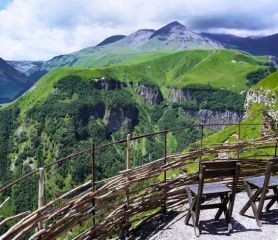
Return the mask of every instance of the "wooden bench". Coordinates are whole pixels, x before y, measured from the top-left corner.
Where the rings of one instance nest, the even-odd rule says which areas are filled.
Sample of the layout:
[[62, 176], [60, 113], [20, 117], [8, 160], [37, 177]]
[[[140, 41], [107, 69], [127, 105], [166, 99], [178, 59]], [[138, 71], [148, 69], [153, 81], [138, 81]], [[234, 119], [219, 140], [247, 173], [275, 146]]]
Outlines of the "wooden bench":
[[[217, 208], [218, 210], [215, 216], [216, 221], [217, 219], [218, 221], [222, 213], [224, 213], [228, 227], [228, 231], [231, 232], [232, 230], [231, 220], [234, 203], [239, 175], [240, 167], [239, 162], [235, 160], [231, 160], [227, 161], [220, 161], [200, 162], [199, 167], [199, 179], [198, 184], [194, 184], [186, 186], [187, 196], [188, 194], [189, 209], [185, 219], [185, 224], [188, 224], [191, 217], [192, 217], [193, 225], [196, 237], [201, 235], [201, 229], [199, 225], [200, 210], [207, 209]], [[205, 179], [211, 180], [216, 177], [232, 177], [232, 188], [227, 187], [225, 184], [215, 182], [205, 183]], [[220, 202], [211, 204], [202, 204], [205, 196], [220, 197]]]
[[[247, 194], [248, 194], [249, 200], [244, 206], [240, 212], [241, 215], [244, 215], [248, 208], [251, 206], [255, 218], [258, 226], [262, 226], [261, 220], [262, 216], [262, 212], [264, 205], [265, 200], [271, 199], [270, 200], [265, 209], [267, 211], [272, 207], [275, 202], [278, 202], [278, 177], [272, 176], [278, 172], [278, 158], [272, 158], [274, 159], [269, 159], [266, 168], [264, 177], [262, 176], [247, 178], [243, 180]], [[267, 195], [268, 191], [273, 189], [273, 195]], [[259, 203], [257, 208], [256, 202], [260, 202]], [[255, 189], [254, 193], [252, 193], [252, 189]]]

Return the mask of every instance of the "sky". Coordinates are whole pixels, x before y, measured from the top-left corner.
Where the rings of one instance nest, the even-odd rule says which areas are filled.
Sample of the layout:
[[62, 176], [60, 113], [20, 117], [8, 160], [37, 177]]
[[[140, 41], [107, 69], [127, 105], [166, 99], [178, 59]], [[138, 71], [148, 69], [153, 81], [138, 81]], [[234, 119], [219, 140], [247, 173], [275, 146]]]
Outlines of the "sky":
[[278, 33], [278, 5], [277, 0], [238, 0], [234, 1], [224, 0], [147, 0], [30, 0], [0, 0], [0, 57], [7, 60], [47, 60], [55, 56], [72, 52], [97, 44], [107, 37], [119, 34], [127, 35], [139, 29], [146, 28], [158, 29], [172, 21], [178, 21], [196, 32], [204, 32], [229, 33], [243, 36], [256, 35], [267, 35]]

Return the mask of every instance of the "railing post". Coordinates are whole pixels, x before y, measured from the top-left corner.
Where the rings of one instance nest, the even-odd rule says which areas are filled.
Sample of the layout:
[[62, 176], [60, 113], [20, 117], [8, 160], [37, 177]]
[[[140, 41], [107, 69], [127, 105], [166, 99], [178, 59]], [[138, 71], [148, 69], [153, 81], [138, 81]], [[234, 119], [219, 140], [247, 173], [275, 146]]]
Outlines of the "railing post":
[[[39, 182], [38, 199], [38, 209], [39, 209], [44, 206], [44, 179], [45, 181], [44, 176], [44, 168], [42, 167], [40, 168], [39, 169]], [[38, 225], [38, 231], [42, 230], [43, 229], [43, 225], [42, 222], [39, 222]]]
[[[130, 145], [131, 139], [130, 141], [131, 135], [129, 134], [127, 134], [126, 147], [126, 170], [130, 170], [131, 169], [131, 165], [130, 150], [131, 150], [130, 147], [131, 143]], [[128, 211], [129, 211], [129, 185], [128, 187], [129, 182], [129, 178], [128, 174], [130, 173], [127, 173], [126, 182], [126, 206], [125, 210]], [[127, 213], [127, 219], [125, 219], [126, 231], [125, 232], [126, 237], [129, 237], [129, 217]]]
[[[241, 124], [239, 119], [238, 124], [238, 144], [240, 144], [241, 137]], [[237, 155], [239, 156], [237, 156], [239, 160], [240, 156], [240, 145], [238, 147]]]
[[[167, 135], [168, 131], [169, 130], [165, 129], [164, 134], [164, 165], [168, 164], [167, 163]], [[167, 201], [167, 191], [166, 186], [165, 186], [164, 187], [164, 202], [162, 208], [163, 206], [163, 214], [166, 215], [167, 211], [166, 203]], [[164, 185], [165, 185], [166, 185], [167, 179], [167, 172], [165, 169], [164, 174]]]
[[200, 126], [201, 126], [201, 132], [200, 145], [201, 153], [199, 159], [201, 160], [202, 159], [202, 155], [203, 153], [202, 152], [203, 148], [203, 144], [204, 130], [204, 125], [202, 122]]
[[275, 157], [277, 157], [277, 153], [278, 139], [277, 140], [278, 134], [278, 124], [276, 121], [275, 128], [276, 126], [275, 133], [276, 140], [275, 149]]
[[131, 136], [129, 133], [127, 136], [127, 141], [126, 156], [126, 168], [127, 170], [131, 169], [131, 165], [130, 154], [130, 140]]
[[[92, 148], [92, 170], [91, 168], [92, 172], [92, 188], [94, 192], [96, 189], [96, 177], [95, 164], [96, 152], [95, 143], [93, 143]], [[96, 224], [95, 214], [95, 210], [93, 210], [93, 226], [97, 225]], [[93, 207], [94, 209], [95, 207], [95, 198], [93, 198], [93, 203], [92, 201]]]

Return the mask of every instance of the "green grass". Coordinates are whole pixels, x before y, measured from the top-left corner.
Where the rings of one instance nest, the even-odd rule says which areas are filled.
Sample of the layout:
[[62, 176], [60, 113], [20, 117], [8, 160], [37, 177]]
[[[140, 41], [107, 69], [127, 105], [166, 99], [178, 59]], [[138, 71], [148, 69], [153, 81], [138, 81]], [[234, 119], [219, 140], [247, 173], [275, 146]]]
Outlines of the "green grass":
[[24, 113], [30, 108], [37, 102], [39, 102], [43, 100], [53, 91], [53, 87], [54, 83], [55, 83], [65, 76], [75, 74], [85, 78], [88, 78], [92, 76], [99, 77], [101, 77], [101, 73], [98, 70], [94, 69], [79, 67], [63, 67], [65, 68], [60, 68], [53, 71], [52, 71], [43, 77], [30, 89], [22, 96], [13, 102], [12, 103], [5, 105], [7, 106], [11, 105], [15, 103], [21, 108], [21, 113]]
[[[135, 81], [139, 82], [144, 80], [157, 85], [181, 88], [193, 83], [205, 84], [209, 84], [215, 87], [224, 88], [236, 91], [246, 90], [246, 74], [261, 68], [266, 68], [256, 64], [256, 57], [245, 53], [233, 50], [186, 50], [164, 56], [143, 62], [136, 63], [136, 61], [130, 60], [121, 64], [112, 66], [106, 68], [110, 75], [117, 78]], [[244, 62], [233, 62], [234, 59], [239, 57], [240, 56], [248, 60]]]
[[273, 91], [278, 92], [278, 71], [277, 71], [273, 73], [261, 81], [257, 84], [252, 87], [252, 89], [258, 88], [259, 87], [263, 87], [269, 89]]
[[[157, 52], [141, 54], [137, 54], [134, 58], [127, 61], [121, 64], [95, 68], [77, 67], [63, 67], [50, 72], [39, 80], [34, 86], [21, 97], [14, 101], [21, 107], [21, 113], [25, 113], [33, 104], [46, 98], [53, 90], [53, 85], [60, 79], [65, 76], [75, 74], [85, 78], [99, 78], [103, 76], [109, 77], [128, 82], [145, 82], [158, 85], [165, 91], [165, 87], [176, 87], [181, 88], [193, 83], [205, 84], [209, 84], [215, 87], [230, 89], [236, 91], [247, 90], [245, 74], [263, 67], [255, 63], [256, 57], [246, 53], [233, 50], [187, 50], [173, 53], [167, 52]], [[232, 63], [231, 61], [241, 56], [250, 63]]]

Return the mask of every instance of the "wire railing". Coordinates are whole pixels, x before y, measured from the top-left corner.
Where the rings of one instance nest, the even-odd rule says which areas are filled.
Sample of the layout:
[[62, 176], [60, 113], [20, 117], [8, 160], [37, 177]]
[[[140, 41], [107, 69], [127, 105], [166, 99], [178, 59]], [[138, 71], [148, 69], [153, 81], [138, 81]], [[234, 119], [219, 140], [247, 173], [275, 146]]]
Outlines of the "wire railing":
[[[44, 178], [44, 169], [50, 168], [52, 166], [63, 162], [85, 153], [90, 153], [92, 162], [91, 163], [91, 188], [93, 192], [97, 190], [96, 185], [100, 183], [112, 181], [116, 179], [116, 175], [107, 179], [102, 179], [100, 180], [96, 179], [96, 152], [118, 144], [125, 144], [126, 150], [126, 169], [120, 172], [122, 175], [125, 171], [127, 173], [127, 177], [126, 181], [129, 182], [130, 181], [128, 173], [137, 167], [133, 168], [131, 162], [131, 156], [130, 152], [132, 147], [130, 142], [142, 139], [159, 135], [162, 135], [164, 140], [163, 143], [163, 148], [164, 150], [162, 160], [163, 164], [166, 166], [170, 155], [167, 151], [168, 139], [168, 134], [170, 133], [182, 131], [189, 128], [199, 128], [201, 132], [200, 139], [198, 140], [199, 150], [198, 157], [201, 158], [202, 154], [201, 154], [205, 147], [204, 144], [204, 129], [208, 127], [215, 126], [237, 126], [234, 131], [237, 132], [239, 145], [241, 138], [241, 126], [261, 126], [264, 124], [256, 123], [240, 123], [225, 124], [208, 124], [186, 125], [182, 127], [178, 128], [168, 129], [151, 133], [147, 133], [142, 135], [132, 137], [129, 133], [126, 139], [110, 142], [112, 143], [102, 144], [97, 146], [94, 144], [89, 148], [74, 153], [56, 160], [40, 168], [36, 169], [17, 179], [0, 189], [0, 193], [4, 192], [13, 186], [38, 173], [40, 174], [39, 189], [38, 203], [39, 209], [45, 205], [44, 200], [44, 181], [41, 180]], [[167, 181], [167, 169], [164, 169], [162, 176], [162, 181], [165, 185]], [[163, 203], [162, 211], [165, 213], [167, 208], [167, 197], [164, 197], [162, 201]], [[267, 146], [269, 148], [274, 148], [275, 150], [272, 155], [273, 156], [277, 156], [277, 140], [275, 145]], [[127, 190], [125, 194], [126, 196], [126, 207], [129, 208], [129, 191]], [[270, 156], [266, 154], [258, 154], [257, 157], [265, 158]], [[275, 122], [275, 127], [273, 130], [275, 138], [277, 135], [277, 125]], [[242, 160], [252, 160], [252, 156], [247, 156], [242, 158]], [[236, 148], [238, 159], [240, 154], [240, 144], [238, 149]], [[95, 207], [95, 198], [93, 198], [92, 203], [93, 207]], [[42, 224], [39, 224], [39, 230], [43, 228]], [[166, 191], [162, 195], [167, 196]], [[96, 225], [95, 218], [93, 225]], [[94, 210], [93, 213], [94, 216]]]
[[[93, 142], [92, 147], [84, 149], [66, 156], [58, 159], [45, 165], [40, 168], [47, 169], [54, 165], [61, 163], [68, 160], [85, 153], [92, 152], [92, 179], [95, 178], [95, 163], [96, 158], [95, 157], [96, 151], [102, 149], [119, 144], [125, 144], [129, 141], [131, 141], [149, 137], [158, 135], [162, 134], [165, 136], [164, 151], [166, 151], [167, 146], [167, 134], [171, 132], [172, 133], [181, 131], [190, 128], [197, 128], [201, 129], [200, 145], [201, 149], [203, 146], [204, 128], [216, 126], [221, 126], [225, 127], [230, 126], [238, 126], [238, 137], [240, 141], [240, 132], [241, 126], [261, 126], [264, 124], [258, 123], [243, 123], [239, 122], [237, 123], [222, 123], [200, 124], [189, 124], [182, 127], [153, 132], [133, 137], [129, 134], [129, 139], [123, 139], [104, 144], [96, 145]], [[39, 168], [37, 168], [30, 172], [13, 181], [0, 189], [0, 194], [16, 184], [26, 179], [27, 178], [39, 173]], [[275, 131], [277, 132], [278, 123], [275, 123], [276, 128]], [[101, 182], [106, 181], [105, 179], [102, 179]], [[96, 178], [93, 182], [97, 183]], [[222, 144], [220, 143], [213, 143], [216, 144]], [[167, 151], [166, 153], [163, 155], [167, 155]]]

